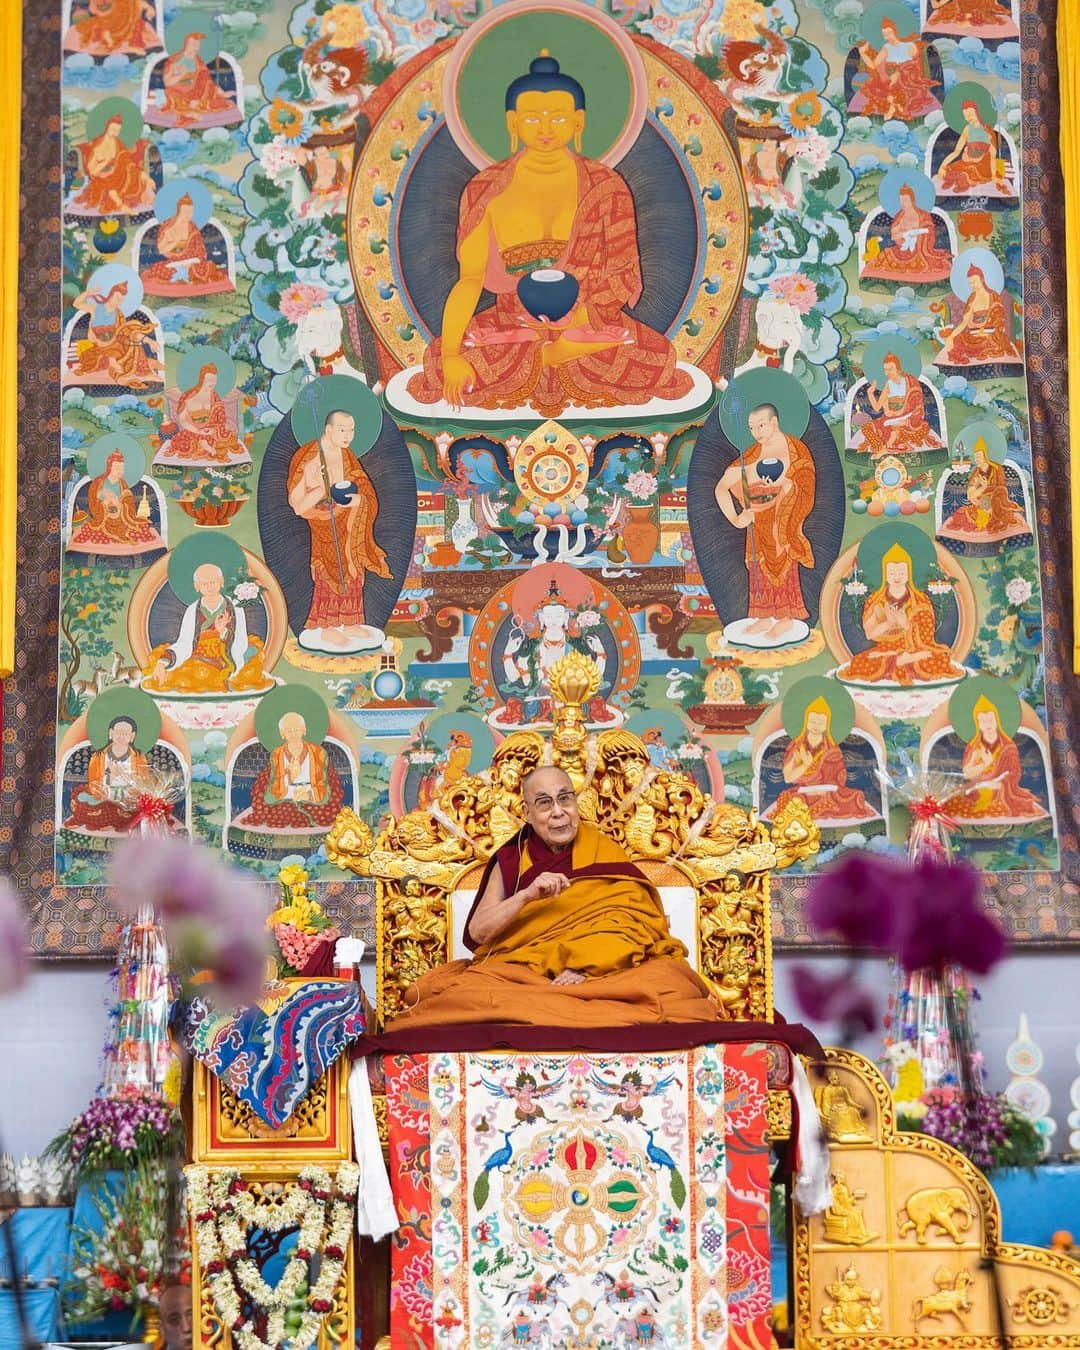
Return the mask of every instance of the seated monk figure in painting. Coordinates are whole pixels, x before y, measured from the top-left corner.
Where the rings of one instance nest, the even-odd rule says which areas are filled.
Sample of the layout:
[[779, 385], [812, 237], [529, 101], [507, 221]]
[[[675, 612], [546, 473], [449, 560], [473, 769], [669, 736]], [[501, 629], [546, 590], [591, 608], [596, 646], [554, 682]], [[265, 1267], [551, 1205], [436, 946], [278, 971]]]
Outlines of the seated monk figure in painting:
[[163, 81], [164, 87], [163, 110], [173, 114], [178, 127], [196, 121], [208, 114], [238, 111], [236, 103], [217, 86], [209, 67], [200, 54], [200, 45], [207, 35], [199, 31], [192, 31], [185, 35], [180, 51], [166, 58], [163, 64]]
[[88, 766], [86, 789], [75, 792], [71, 800], [69, 816], [64, 820], [65, 827], [92, 832], [126, 832], [138, 815], [138, 808], [134, 803], [140, 784], [147, 780], [149, 769], [147, 757], [134, 746], [135, 739], [138, 733], [135, 721], [129, 716], [119, 715], [110, 722], [107, 730], [108, 744], [91, 755]]
[[135, 213], [153, 208], [156, 186], [145, 166], [149, 143], [140, 136], [129, 148], [122, 139], [124, 119], [118, 114], [109, 119], [100, 135], [79, 147], [80, 163], [85, 184], [72, 198], [72, 207], [77, 211], [90, 211], [97, 214], [120, 213]]
[[981, 819], [1029, 820], [1045, 817], [1047, 812], [1034, 794], [1021, 784], [1022, 768], [1018, 748], [1014, 739], [1002, 729], [998, 709], [984, 695], [974, 705], [975, 734], [965, 747], [962, 759], [962, 773], [969, 786], [950, 798], [947, 804], [949, 814], [957, 818], [976, 822]]
[[990, 459], [985, 440], [978, 436], [973, 447], [973, 467], [966, 485], [966, 504], [954, 512], [944, 523], [944, 528], [952, 533], [979, 537], [983, 535], [994, 536], [1010, 533], [1026, 532], [1029, 528], [1024, 509], [1010, 498], [1004, 467]]
[[73, 532], [69, 544], [70, 549], [92, 551], [98, 547], [113, 552], [123, 548], [137, 553], [164, 546], [162, 538], [145, 514], [140, 515], [141, 503], [137, 503], [133, 491], [124, 479], [125, 461], [121, 451], [114, 451], [107, 457], [105, 473], [92, 479], [88, 485], [87, 512], [88, 519]]
[[659, 895], [618, 845], [582, 819], [569, 775], [556, 767], [541, 767], [526, 775], [523, 786], [525, 828], [491, 856], [465, 927], [465, 942], [476, 954], [474, 960], [452, 962], [428, 972], [406, 993], [407, 1010], [388, 1025], [388, 1030], [450, 1024], [493, 1022], [554, 1026], [602, 1026], [715, 1020], [719, 1012], [704, 981], [686, 964], [686, 947], [671, 935]]
[[142, 269], [141, 277], [149, 293], [154, 294], [154, 287], [183, 285], [217, 290], [233, 288], [227, 270], [208, 258], [202, 232], [194, 219], [194, 201], [186, 192], [178, 200], [172, 215], [159, 224], [156, 237], [156, 246], [163, 259]]
[[262, 663], [263, 641], [258, 635], [248, 633], [244, 608], [224, 594], [225, 580], [221, 568], [213, 563], [203, 563], [194, 570], [192, 585], [199, 598], [186, 607], [176, 642], [154, 646], [143, 668], [143, 688], [152, 693], [221, 694], [232, 692], [262, 692], [273, 683], [264, 673]]
[[283, 742], [271, 752], [269, 763], [258, 774], [252, 793], [251, 807], [243, 823], [267, 827], [295, 829], [328, 828], [334, 821], [344, 801], [343, 787], [325, 749], [307, 739], [307, 725], [302, 715], [293, 711], [283, 714], [277, 726]]
[[941, 332], [942, 349], [934, 359], [937, 365], [966, 365], [1000, 361], [1013, 363], [1022, 361], [1022, 352], [1010, 333], [1011, 302], [1004, 293], [992, 290], [982, 269], [972, 264], [966, 273], [970, 289], [960, 320], [956, 325]]
[[[627, 184], [616, 171], [580, 155], [586, 98], [581, 83], [561, 71], [558, 62], [544, 52], [508, 88], [505, 102], [511, 157], [478, 173], [465, 187], [460, 204], [457, 244], [460, 274], [445, 304], [441, 336], [426, 349], [423, 371], [411, 379], [408, 392], [423, 404], [444, 400], [455, 408], [509, 408], [530, 404], [543, 416], [554, 416], [569, 405], [596, 407], [645, 404], [654, 399], [675, 400], [691, 392], [691, 377], [677, 367], [675, 350], [667, 338], [625, 312], [640, 300], [642, 285], [634, 201]], [[518, 284], [528, 277], [530, 292], [550, 292], [550, 299], [524, 302]], [[496, 295], [494, 307], [476, 312], [484, 288]]]
[[161, 45], [154, 26], [155, 10], [151, 0], [90, 0], [84, 12], [74, 18], [64, 37], [64, 50], [105, 56], [117, 53], [140, 56]]
[[862, 449], [875, 458], [888, 454], [918, 453], [943, 448], [944, 444], [928, 422], [923, 387], [918, 378], [904, 371], [899, 357], [894, 353], [886, 353], [882, 362], [884, 378], [880, 387], [869, 379], [866, 388], [867, 400], [872, 412], [862, 426]]
[[871, 646], [853, 655], [850, 661], [837, 672], [841, 679], [872, 683], [887, 681], [904, 685], [963, 677], [963, 670], [952, 662], [949, 647], [935, 640], [936, 618], [930, 597], [913, 583], [911, 558], [901, 546], [893, 545], [883, 556], [881, 585], [868, 598], [863, 608], [862, 626]]
[[782, 772], [785, 783], [789, 785], [778, 797], [773, 814], [782, 810], [792, 798], [801, 797], [815, 820], [862, 820], [874, 818], [876, 814], [859, 788], [848, 787], [843, 753], [830, 733], [831, 710], [824, 698], [817, 698], [807, 706], [801, 733], [791, 740], [783, 755]]
[[181, 395], [177, 404], [175, 418], [176, 429], [168, 440], [167, 458], [222, 464], [247, 457], [247, 450], [230, 423], [225, 401], [216, 391], [218, 372], [217, 366], [209, 362], [200, 368], [196, 384]]

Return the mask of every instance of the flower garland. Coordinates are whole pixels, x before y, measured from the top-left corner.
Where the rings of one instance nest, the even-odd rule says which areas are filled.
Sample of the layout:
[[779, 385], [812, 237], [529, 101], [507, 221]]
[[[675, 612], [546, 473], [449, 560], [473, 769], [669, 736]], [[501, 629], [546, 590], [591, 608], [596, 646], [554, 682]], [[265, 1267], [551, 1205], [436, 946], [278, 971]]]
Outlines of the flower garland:
[[[189, 1205], [196, 1231], [199, 1260], [218, 1314], [238, 1350], [307, 1350], [316, 1340], [324, 1317], [332, 1310], [334, 1292], [340, 1281], [352, 1228], [360, 1168], [353, 1162], [340, 1163], [334, 1182], [325, 1169], [310, 1165], [300, 1173], [299, 1184], [279, 1202], [258, 1202], [237, 1170], [187, 1167]], [[271, 1288], [248, 1251], [247, 1236], [254, 1228], [279, 1233], [297, 1227], [297, 1241], [280, 1280]], [[252, 1320], [243, 1318], [241, 1291], [267, 1316], [265, 1341], [258, 1333]], [[312, 1260], [317, 1252], [322, 1257], [319, 1278], [308, 1288]], [[306, 1310], [297, 1318], [291, 1310], [306, 1295]]]

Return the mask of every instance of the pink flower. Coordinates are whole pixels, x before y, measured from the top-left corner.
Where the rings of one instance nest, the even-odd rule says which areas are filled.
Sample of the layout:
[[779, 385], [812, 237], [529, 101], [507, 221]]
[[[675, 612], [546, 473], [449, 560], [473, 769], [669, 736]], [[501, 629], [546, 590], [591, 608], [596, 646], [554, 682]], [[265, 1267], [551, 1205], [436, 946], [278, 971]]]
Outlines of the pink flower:
[[802, 315], [809, 313], [818, 299], [817, 287], [800, 273], [795, 273], [772, 277], [769, 282], [769, 289], [776, 298], [790, 304]]
[[322, 288], [308, 283], [294, 282], [282, 292], [279, 308], [284, 317], [290, 322], [295, 324], [305, 315], [329, 297], [329, 293]]
[[5, 879], [0, 879], [0, 994], [15, 990], [27, 980], [30, 968], [29, 953], [29, 931], [12, 886]]
[[175, 965], [209, 972], [221, 1001], [235, 1003], [253, 1002], [262, 991], [270, 943], [264, 924], [271, 901], [270, 889], [251, 875], [229, 866], [204, 847], [173, 836], [144, 836], [127, 839], [115, 850], [108, 875], [117, 907], [134, 916], [142, 906], [153, 906], [163, 927]]
[[647, 501], [654, 496], [658, 488], [658, 481], [656, 476], [644, 470], [638, 470], [628, 476], [626, 486], [631, 497], [638, 501]]

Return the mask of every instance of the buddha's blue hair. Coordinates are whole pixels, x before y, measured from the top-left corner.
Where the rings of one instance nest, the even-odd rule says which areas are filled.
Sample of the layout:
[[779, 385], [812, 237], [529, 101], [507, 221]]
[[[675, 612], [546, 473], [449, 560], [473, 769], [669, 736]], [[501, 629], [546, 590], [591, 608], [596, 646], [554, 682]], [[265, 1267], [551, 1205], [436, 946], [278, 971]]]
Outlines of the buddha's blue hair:
[[567, 92], [573, 97], [575, 109], [584, 110], [586, 105], [584, 89], [578, 81], [562, 72], [558, 62], [545, 51], [530, 63], [529, 73], [518, 77], [508, 86], [505, 104], [506, 110], [513, 110], [520, 95], [527, 92]]

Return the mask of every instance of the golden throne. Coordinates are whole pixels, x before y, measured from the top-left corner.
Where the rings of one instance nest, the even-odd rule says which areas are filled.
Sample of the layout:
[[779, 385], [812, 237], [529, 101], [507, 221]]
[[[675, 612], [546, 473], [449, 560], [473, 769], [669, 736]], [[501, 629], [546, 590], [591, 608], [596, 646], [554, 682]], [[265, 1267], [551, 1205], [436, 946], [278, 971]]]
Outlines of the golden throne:
[[342, 811], [325, 841], [329, 860], [376, 881], [377, 1014], [385, 1023], [401, 1009], [405, 990], [423, 973], [444, 962], [469, 954], [462, 945], [462, 930], [486, 861], [523, 825], [521, 781], [532, 768], [549, 763], [567, 771], [578, 793], [581, 816], [622, 845], [661, 893], [673, 932], [687, 944], [691, 962], [710, 985], [726, 1020], [767, 1022], [773, 1020], [769, 874], [817, 851], [819, 833], [803, 801], [793, 800], [768, 827], [747, 811], [707, 796], [689, 775], [656, 769], [642, 740], [624, 729], [588, 732], [584, 711], [601, 684], [596, 664], [573, 652], [556, 663], [549, 674], [555, 716], [550, 739], [536, 731], [513, 732], [496, 747], [491, 770], [464, 778], [441, 792], [431, 806], [390, 821], [376, 837], [352, 811]]

